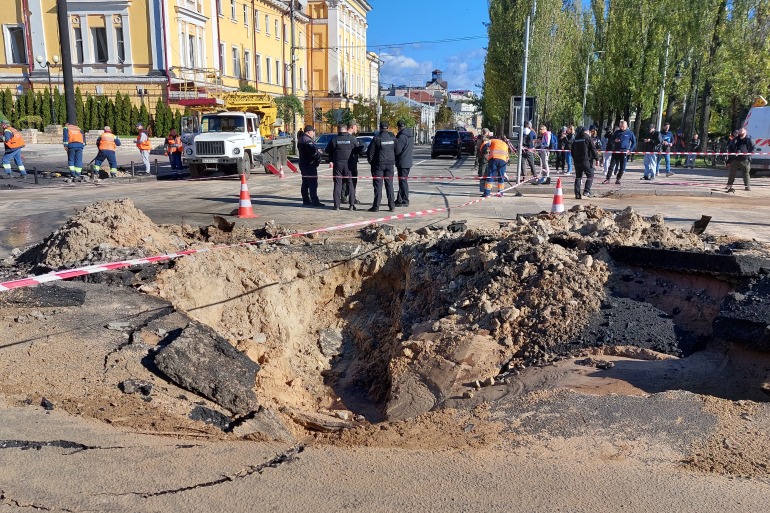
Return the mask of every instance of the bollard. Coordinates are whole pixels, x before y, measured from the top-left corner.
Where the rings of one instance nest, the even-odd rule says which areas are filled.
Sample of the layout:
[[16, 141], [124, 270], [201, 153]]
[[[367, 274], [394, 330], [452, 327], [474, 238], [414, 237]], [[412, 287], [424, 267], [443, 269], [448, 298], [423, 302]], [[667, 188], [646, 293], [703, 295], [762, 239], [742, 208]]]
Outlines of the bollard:
[[155, 175], [158, 176], [158, 159], [155, 159], [154, 163]]
[[37, 186], [39, 184], [38, 177], [37, 167], [33, 167], [34, 182]]
[[130, 165], [131, 169], [131, 176], [134, 177], [135, 175], [135, 165], [134, 161], [131, 161]]

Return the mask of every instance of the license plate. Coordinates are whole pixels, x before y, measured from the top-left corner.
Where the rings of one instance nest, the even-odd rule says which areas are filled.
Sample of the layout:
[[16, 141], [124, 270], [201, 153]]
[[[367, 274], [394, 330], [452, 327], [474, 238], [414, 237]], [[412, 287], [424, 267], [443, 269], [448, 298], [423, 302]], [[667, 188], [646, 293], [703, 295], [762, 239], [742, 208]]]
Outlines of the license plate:
[[218, 159], [207, 158], [201, 159], [201, 161], [204, 164], [214, 164], [218, 163]]
[[449, 141], [443, 141], [442, 144], [447, 145], [451, 144], [451, 142]]

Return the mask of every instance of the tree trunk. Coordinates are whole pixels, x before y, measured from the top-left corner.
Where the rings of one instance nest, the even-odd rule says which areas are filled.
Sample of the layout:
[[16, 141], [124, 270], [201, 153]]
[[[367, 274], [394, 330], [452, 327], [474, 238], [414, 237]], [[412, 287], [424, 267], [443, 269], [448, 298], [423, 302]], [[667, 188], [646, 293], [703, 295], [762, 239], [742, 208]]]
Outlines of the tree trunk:
[[[713, 83], [711, 78], [712, 74], [708, 73], [704, 84], [703, 95], [703, 114], [701, 122], [701, 150], [705, 151], [707, 147], [708, 134], [708, 130], [710, 122], [710, 109], [712, 98]], [[721, 45], [720, 31], [725, 22], [726, 14], [727, 0], [721, 0], [719, 6], [712, 36], [712, 41], [709, 49], [708, 64], [707, 69], [711, 71], [716, 55], [717, 51]]]
[[671, 122], [672, 118], [672, 110], [674, 103], [676, 99], [674, 94], [669, 94], [667, 100], [663, 118], [663, 124], [667, 121]]
[[636, 109], [636, 113], [633, 130], [635, 135], [638, 141], [641, 127], [642, 105], [637, 103]]

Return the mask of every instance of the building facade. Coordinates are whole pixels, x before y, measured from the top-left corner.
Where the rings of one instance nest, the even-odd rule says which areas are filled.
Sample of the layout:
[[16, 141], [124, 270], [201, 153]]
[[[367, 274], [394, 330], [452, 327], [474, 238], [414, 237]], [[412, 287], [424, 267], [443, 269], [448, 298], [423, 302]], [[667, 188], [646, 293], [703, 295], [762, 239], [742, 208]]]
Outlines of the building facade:
[[[249, 86], [275, 96], [294, 94], [302, 101], [314, 94], [320, 98], [372, 96], [372, 57], [366, 50], [366, 15], [372, 8], [363, 0], [290, 1], [272, 0], [67, 0], [70, 47], [75, 84], [83, 94], [100, 95], [128, 94], [136, 104], [145, 103], [151, 111], [160, 97], [172, 106], [194, 99]], [[37, 56], [50, 63], [51, 80], [55, 87], [62, 88], [61, 65], [54, 63], [54, 57], [62, 54], [58, 32], [57, 0], [4, 0], [0, 13], [0, 88], [9, 87], [19, 93], [48, 87], [48, 69], [36, 62]]]

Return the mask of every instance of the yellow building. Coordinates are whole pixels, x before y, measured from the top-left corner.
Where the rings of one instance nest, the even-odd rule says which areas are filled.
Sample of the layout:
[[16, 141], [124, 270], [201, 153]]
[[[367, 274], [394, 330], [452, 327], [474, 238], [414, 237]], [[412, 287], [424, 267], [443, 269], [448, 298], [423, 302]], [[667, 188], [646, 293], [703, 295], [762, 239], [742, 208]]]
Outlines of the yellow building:
[[[136, 104], [143, 102], [152, 110], [159, 97], [173, 105], [180, 105], [195, 97], [226, 91], [232, 91], [247, 85], [276, 96], [294, 93], [303, 100], [309, 89], [307, 36], [310, 19], [303, 1], [256, 0], [67, 0], [68, 20], [74, 80], [83, 93], [111, 95], [118, 91], [129, 94]], [[54, 65], [54, 57], [62, 54], [58, 33], [57, 0], [2, 0], [3, 6], [0, 10], [0, 88], [39, 89], [48, 87], [48, 71], [34, 60], [38, 56]], [[52, 82], [61, 87], [61, 64], [50, 67]]]

